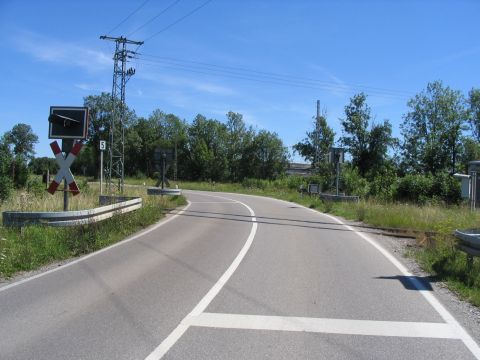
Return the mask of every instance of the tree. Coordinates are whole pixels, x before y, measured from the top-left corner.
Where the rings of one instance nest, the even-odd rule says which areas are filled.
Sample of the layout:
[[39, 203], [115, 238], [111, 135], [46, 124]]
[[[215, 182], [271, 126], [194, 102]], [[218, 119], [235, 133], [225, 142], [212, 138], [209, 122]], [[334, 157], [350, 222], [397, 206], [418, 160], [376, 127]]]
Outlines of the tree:
[[249, 172], [245, 174], [249, 177], [265, 179], [274, 179], [285, 172], [288, 165], [288, 151], [281, 140], [276, 133], [264, 130], [260, 130], [255, 136], [252, 143], [246, 150], [245, 165], [249, 165], [244, 169]]
[[10, 150], [8, 145], [2, 140], [0, 140], [0, 202], [6, 200], [10, 195], [13, 189], [13, 183], [12, 178], [10, 172], [10, 166], [13, 162], [13, 156]]
[[[99, 95], [91, 95], [84, 98], [84, 106], [89, 107], [90, 111], [89, 112], [90, 119], [89, 123], [87, 144], [91, 145], [90, 160], [92, 164], [97, 164], [99, 160], [100, 156], [99, 144], [100, 140], [106, 140], [109, 147], [109, 137], [110, 125], [112, 117], [113, 102], [110, 93], [103, 92]], [[136, 118], [135, 112], [129, 109], [128, 106], [125, 106], [124, 113], [124, 125], [125, 129], [129, 128]], [[97, 170], [93, 173], [97, 176]], [[109, 162], [107, 158], [105, 162]]]
[[[329, 149], [333, 146], [335, 133], [334, 133], [333, 129], [328, 126], [325, 114], [323, 114], [316, 118], [313, 131], [307, 132], [304, 139], [293, 146], [294, 151], [299, 153], [305, 160], [312, 162], [312, 166], [321, 172], [322, 169], [325, 168], [325, 164], [328, 158]], [[316, 159], [316, 149], [319, 149], [319, 158]]]
[[229, 111], [227, 114], [227, 121], [226, 125], [228, 133], [227, 150], [228, 171], [230, 180], [235, 181], [241, 180], [245, 176], [244, 171], [242, 171], [241, 163], [246, 151], [247, 147], [252, 143], [255, 132], [252, 127], [248, 128], [243, 120], [242, 114]]
[[33, 158], [35, 153], [34, 148], [34, 144], [38, 142], [38, 136], [34, 134], [30, 125], [20, 123], [15, 125], [12, 129], [4, 134], [2, 142], [8, 149], [12, 148], [14, 156], [10, 164], [12, 180], [17, 187], [21, 187], [25, 185], [28, 179], [28, 172], [27, 161]]
[[352, 165], [358, 169], [360, 175], [364, 177], [368, 174], [372, 179], [382, 168], [388, 159], [388, 149], [395, 145], [395, 140], [391, 135], [392, 130], [391, 125], [387, 119], [381, 124], [376, 124], [371, 121], [371, 110], [366, 101], [366, 96], [363, 92], [352, 97], [349, 104], [345, 107], [345, 118], [341, 119], [342, 131], [341, 143], [351, 155], [352, 159]]
[[207, 120], [204, 116], [199, 114], [196, 117], [188, 130], [188, 145], [189, 157], [188, 165], [190, 169], [189, 175], [191, 179], [208, 180], [220, 181], [227, 179], [228, 165], [226, 154], [227, 142], [227, 129], [225, 125], [216, 120], [210, 119]]
[[37, 158], [33, 158], [29, 164], [28, 166], [34, 174], [41, 175], [47, 170], [51, 173], [56, 173], [58, 170], [58, 165], [55, 159], [55, 158], [44, 157], [41, 157]]
[[478, 142], [480, 139], [480, 89], [472, 88], [469, 94], [468, 102], [470, 115], [469, 119], [473, 134]]
[[426, 89], [407, 102], [410, 111], [405, 116], [401, 126], [403, 138], [402, 150], [404, 167], [409, 171], [418, 173], [425, 172], [435, 174], [440, 171], [449, 170], [453, 173], [455, 172], [458, 154], [461, 145], [460, 140], [468, 118], [468, 114], [464, 98], [460, 92], [443, 86], [442, 81], [437, 81], [428, 84]]

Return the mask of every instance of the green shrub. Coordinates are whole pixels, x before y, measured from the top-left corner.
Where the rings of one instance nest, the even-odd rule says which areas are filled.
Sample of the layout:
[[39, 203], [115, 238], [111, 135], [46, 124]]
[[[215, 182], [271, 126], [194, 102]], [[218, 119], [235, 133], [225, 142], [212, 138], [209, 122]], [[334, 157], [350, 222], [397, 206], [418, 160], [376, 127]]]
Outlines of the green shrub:
[[10, 196], [13, 190], [13, 183], [9, 176], [0, 176], [0, 202], [7, 200]]
[[438, 197], [445, 202], [449, 204], [457, 204], [461, 202], [461, 190], [459, 181], [452, 176], [446, 173], [441, 173], [436, 175], [433, 179], [432, 190], [432, 196]]
[[446, 173], [441, 173], [434, 175], [408, 175], [398, 180], [398, 185], [397, 192], [395, 197], [399, 200], [403, 200], [410, 201], [421, 204], [425, 204], [427, 201], [431, 201], [435, 202], [439, 200], [449, 204], [458, 204], [461, 200], [461, 192], [460, 185], [456, 179]]
[[356, 195], [361, 197], [365, 197], [369, 193], [370, 189], [368, 181], [360, 175], [357, 169], [346, 166], [342, 170], [341, 174], [343, 185], [343, 189], [347, 195]]
[[426, 202], [432, 195], [433, 177], [430, 175], [409, 175], [399, 179], [397, 191], [396, 196], [397, 200], [409, 201], [421, 204], [425, 204]]
[[26, 187], [29, 177], [29, 170], [27, 166], [23, 161], [17, 160], [11, 165], [15, 166], [14, 177], [14, 183], [17, 188], [22, 188]]
[[26, 187], [27, 191], [35, 196], [35, 197], [40, 198], [44, 196], [46, 192], [45, 190], [45, 186], [38, 177], [30, 177], [27, 182]]

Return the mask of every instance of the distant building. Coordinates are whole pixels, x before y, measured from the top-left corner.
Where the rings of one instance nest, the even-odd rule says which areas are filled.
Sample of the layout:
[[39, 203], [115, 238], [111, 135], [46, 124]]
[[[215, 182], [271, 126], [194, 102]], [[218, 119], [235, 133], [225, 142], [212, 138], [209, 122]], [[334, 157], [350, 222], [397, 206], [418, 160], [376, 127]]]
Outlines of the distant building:
[[286, 170], [286, 174], [289, 175], [303, 176], [307, 176], [311, 175], [312, 169], [311, 164], [294, 163], [290, 163], [288, 169]]

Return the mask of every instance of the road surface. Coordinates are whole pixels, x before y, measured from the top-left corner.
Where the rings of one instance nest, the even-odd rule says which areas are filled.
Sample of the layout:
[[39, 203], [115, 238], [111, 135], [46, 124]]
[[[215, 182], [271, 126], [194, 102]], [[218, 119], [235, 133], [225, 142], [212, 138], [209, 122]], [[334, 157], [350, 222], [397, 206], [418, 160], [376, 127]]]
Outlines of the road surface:
[[188, 206], [162, 222], [116, 245], [41, 274], [0, 288], [0, 359], [299, 359], [480, 359], [480, 351], [476, 343], [437, 299], [429, 286], [410, 274], [396, 259], [377, 244], [368, 233], [342, 224], [335, 218], [283, 201], [243, 195], [199, 192], [187, 192]]

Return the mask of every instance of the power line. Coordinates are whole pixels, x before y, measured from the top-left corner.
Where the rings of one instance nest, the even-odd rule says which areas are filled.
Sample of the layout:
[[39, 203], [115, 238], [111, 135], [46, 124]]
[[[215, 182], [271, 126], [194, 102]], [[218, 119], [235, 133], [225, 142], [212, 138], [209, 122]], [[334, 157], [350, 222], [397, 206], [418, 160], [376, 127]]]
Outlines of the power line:
[[118, 24], [113, 28], [109, 31], [108, 30], [107, 35], [117, 29], [129, 19], [142, 8], [144, 7], [149, 0], [145, 0], [143, 3], [132, 12]]
[[160, 16], [166, 12], [171, 8], [181, 1], [182, 0], [176, 0], [162, 10], [157, 14], [144, 23], [133, 31], [126, 36], [129, 37], [152, 22]]
[[171, 69], [209, 75], [239, 79], [279, 85], [299, 87], [313, 89], [324, 89], [334, 91], [341, 91], [358, 90], [367, 92], [372, 94], [382, 95], [390, 97], [403, 98], [409, 97], [412, 94], [398, 90], [384, 89], [365, 86], [342, 84], [315, 79], [304, 78], [259, 71], [240, 68], [216, 66], [216, 68], [211, 68], [203, 66], [184, 64], [179, 61], [167, 60], [169, 61], [155, 61], [140, 58], [141, 62], [146, 65], [156, 66], [160, 66]]
[[154, 37], [169, 29], [182, 21], [196, 12], [205, 6], [213, 0], [208, 0], [206, 1], [189, 12], [163, 28], [149, 37], [145, 39], [145, 41], [149, 41], [150, 40]]
[[199, 68], [203, 68], [210, 69], [208, 68], [231, 70], [241, 73], [251, 73], [263, 76], [288, 79], [305, 82], [321, 83], [331, 85], [333, 84], [341, 88], [347, 88], [352, 87], [364, 89], [367, 91], [375, 91], [386, 92], [400, 95], [411, 96], [411, 92], [400, 90], [390, 89], [359, 84], [346, 84], [342, 85], [337, 82], [326, 81], [312, 78], [295, 76], [286, 74], [280, 74], [271, 72], [261, 71], [241, 67], [225, 66], [202, 62], [164, 57], [146, 54], [140, 54], [141, 56], [153, 58], [160, 63], [187, 64], [194, 64], [190, 66], [198, 66]]

